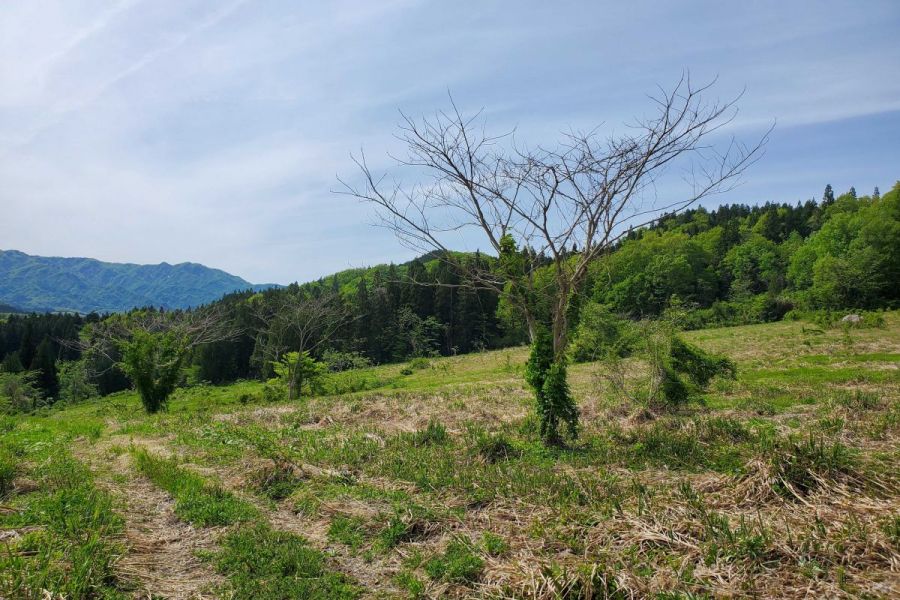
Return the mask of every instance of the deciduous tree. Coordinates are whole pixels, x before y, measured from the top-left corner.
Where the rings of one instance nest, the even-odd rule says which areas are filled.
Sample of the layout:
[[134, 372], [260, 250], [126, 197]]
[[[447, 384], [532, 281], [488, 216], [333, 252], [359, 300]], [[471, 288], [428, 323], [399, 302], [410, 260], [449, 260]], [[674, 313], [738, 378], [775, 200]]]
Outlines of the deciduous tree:
[[[748, 166], [758, 159], [766, 138], [745, 146], [732, 138], [716, 145], [714, 137], [735, 118], [737, 98], [723, 102], [705, 100], [712, 84], [696, 87], [686, 75], [672, 89], [653, 96], [655, 114], [635, 121], [623, 133], [606, 136], [598, 129], [567, 133], [555, 148], [517, 146], [510, 136], [488, 134], [478, 114], [466, 117], [451, 100], [451, 109], [420, 120], [404, 116], [399, 135], [409, 153], [398, 161], [398, 169], [412, 174], [411, 181], [370, 167], [364, 154], [352, 158], [362, 173], [358, 184], [341, 178], [342, 192], [375, 205], [381, 224], [394, 232], [402, 243], [417, 250], [432, 251], [459, 271], [465, 285], [493, 289], [517, 306], [533, 342], [542, 326], [549, 328], [554, 362], [564, 361], [568, 343], [570, 308], [584, 282], [590, 264], [634, 228], [653, 222], [664, 212], [677, 212], [705, 197], [731, 189]], [[480, 269], [450, 250], [469, 231], [475, 231], [509, 269]], [[654, 185], [664, 171], [676, 165], [686, 170], [687, 186], [679, 195], [657, 202]], [[550, 285], [536, 286], [535, 270], [550, 263], [552, 270]], [[542, 315], [538, 306], [549, 305], [549, 317]], [[558, 414], [548, 417], [551, 424], [567, 416]], [[555, 430], [545, 437], [555, 440]], [[563, 369], [554, 370], [557, 380]]]

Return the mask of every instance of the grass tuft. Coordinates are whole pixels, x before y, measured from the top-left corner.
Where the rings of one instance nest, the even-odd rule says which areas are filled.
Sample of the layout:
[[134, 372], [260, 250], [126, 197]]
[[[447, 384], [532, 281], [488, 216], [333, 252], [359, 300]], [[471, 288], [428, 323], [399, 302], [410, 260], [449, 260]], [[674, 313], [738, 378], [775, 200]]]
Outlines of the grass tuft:
[[775, 445], [770, 458], [770, 463], [774, 474], [773, 488], [777, 493], [787, 498], [797, 498], [807, 495], [829, 481], [834, 481], [843, 476], [858, 479], [858, 461], [855, 453], [839, 442], [829, 443], [821, 437], [811, 435], [801, 439], [793, 438]]
[[437, 421], [431, 419], [425, 429], [415, 432], [412, 436], [411, 441], [414, 447], [435, 446], [441, 446], [446, 444], [450, 441], [450, 437], [444, 425]]
[[491, 464], [516, 458], [521, 456], [522, 452], [512, 444], [504, 434], [491, 434], [480, 432], [475, 436], [474, 447], [474, 452], [485, 461]]
[[328, 539], [339, 542], [353, 549], [358, 549], [365, 543], [366, 531], [365, 523], [361, 518], [353, 516], [337, 515], [331, 521], [328, 531]]
[[290, 496], [299, 488], [303, 481], [296, 473], [294, 468], [290, 464], [276, 462], [271, 466], [263, 468], [253, 473], [250, 479], [253, 489], [261, 495], [275, 501], [280, 501]]

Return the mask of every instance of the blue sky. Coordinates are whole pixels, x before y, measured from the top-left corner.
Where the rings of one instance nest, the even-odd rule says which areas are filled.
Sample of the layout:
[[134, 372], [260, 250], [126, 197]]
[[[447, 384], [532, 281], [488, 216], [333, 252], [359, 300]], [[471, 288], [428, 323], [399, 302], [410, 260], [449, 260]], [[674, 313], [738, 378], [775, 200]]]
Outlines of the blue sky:
[[646, 94], [676, 81], [685, 68], [699, 81], [718, 75], [717, 95], [726, 98], [746, 87], [739, 116], [728, 133], [753, 141], [777, 118], [766, 156], [746, 174], [743, 186], [708, 203], [794, 201], [820, 196], [826, 182], [840, 192], [854, 185], [860, 193], [889, 189], [900, 173], [900, 1], [665, 2], [386, 1], [4, 0], [0, 5], [0, 248], [50, 255], [145, 263], [194, 261], [221, 268], [255, 282], [305, 281], [341, 269], [412, 257], [386, 231], [371, 227], [370, 208], [333, 193], [336, 174], [354, 175], [348, 154], [362, 147], [377, 162], [399, 146], [393, 137], [399, 110], [417, 116], [446, 106], [448, 89], [464, 110], [484, 109], [489, 128], [498, 132], [517, 126], [517, 138], [532, 144], [552, 143], [564, 129], [620, 124], [650, 109]]

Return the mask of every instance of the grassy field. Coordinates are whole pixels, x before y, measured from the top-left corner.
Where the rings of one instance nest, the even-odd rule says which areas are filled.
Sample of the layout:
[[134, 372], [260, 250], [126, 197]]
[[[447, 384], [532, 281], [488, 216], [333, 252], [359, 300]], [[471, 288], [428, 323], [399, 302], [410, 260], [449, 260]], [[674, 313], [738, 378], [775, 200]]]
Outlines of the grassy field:
[[716, 381], [704, 399], [677, 414], [655, 415], [614, 397], [598, 364], [576, 365], [569, 372], [584, 424], [578, 442], [569, 449], [547, 449], [539, 443], [522, 374], [526, 349], [514, 349], [337, 374], [325, 385], [330, 394], [291, 403], [266, 401], [261, 383], [180, 389], [166, 414], [145, 416], [134, 393], [119, 394], [36, 417], [0, 417], [0, 598], [385, 598], [389, 597], [600, 598], [809, 597], [890, 598], [900, 593], [900, 313], [889, 313], [884, 328], [822, 331], [800, 321], [686, 333], [693, 343], [734, 358], [739, 370], [736, 381]]

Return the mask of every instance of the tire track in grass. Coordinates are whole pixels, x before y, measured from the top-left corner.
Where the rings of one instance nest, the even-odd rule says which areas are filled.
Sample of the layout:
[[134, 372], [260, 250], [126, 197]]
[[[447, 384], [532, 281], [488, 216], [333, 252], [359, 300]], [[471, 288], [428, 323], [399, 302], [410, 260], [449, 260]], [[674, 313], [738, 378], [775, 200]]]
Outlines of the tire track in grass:
[[[361, 585], [363, 598], [396, 597], [401, 591], [393, 582], [391, 575], [401, 569], [401, 556], [381, 556], [353, 551], [341, 544], [335, 542], [329, 535], [329, 528], [335, 514], [309, 516], [294, 509], [289, 498], [272, 503], [255, 494], [248, 493], [247, 471], [274, 466], [271, 460], [257, 457], [248, 458], [238, 468], [234, 465], [212, 468], [186, 464], [182, 466], [215, 479], [217, 484], [256, 509], [272, 530], [303, 538], [311, 547], [328, 558], [328, 562], [338, 571], [348, 575]], [[327, 479], [338, 476], [329, 469], [320, 469], [311, 465], [304, 465], [304, 478]]]
[[161, 458], [142, 448], [132, 448], [131, 453], [136, 468], [155, 484], [169, 492], [175, 500], [174, 514], [196, 526], [211, 528], [217, 526], [227, 527], [217, 538], [217, 551], [208, 555], [218, 572], [227, 577], [227, 584], [221, 588], [229, 599], [280, 600], [286, 598], [328, 600], [350, 600], [358, 597], [362, 590], [349, 576], [332, 569], [326, 556], [310, 544], [304, 536], [271, 527], [270, 519], [255, 506], [214, 481], [179, 463], [178, 458]]
[[175, 513], [175, 500], [144, 477], [136, 474], [129, 454], [110, 444], [102, 442], [90, 447], [78, 447], [76, 451], [83, 461], [91, 465], [98, 484], [119, 498], [126, 508], [122, 513], [125, 520], [125, 534], [128, 551], [116, 564], [117, 572], [140, 585], [140, 591], [134, 595], [143, 599], [161, 597], [171, 600], [203, 600], [216, 597], [213, 591], [225, 583], [225, 578], [198, 557], [198, 553], [213, 552], [217, 547], [216, 541], [223, 528], [197, 528], [181, 520]]

